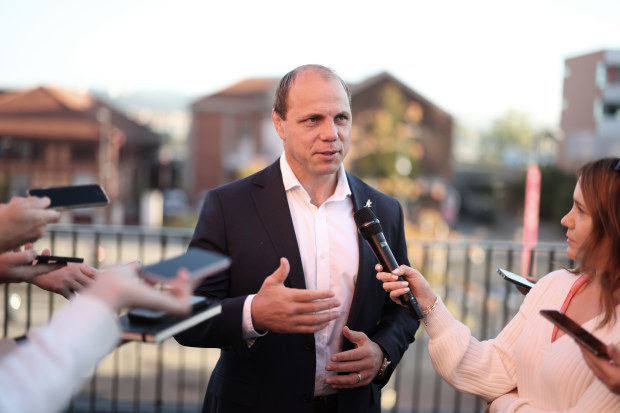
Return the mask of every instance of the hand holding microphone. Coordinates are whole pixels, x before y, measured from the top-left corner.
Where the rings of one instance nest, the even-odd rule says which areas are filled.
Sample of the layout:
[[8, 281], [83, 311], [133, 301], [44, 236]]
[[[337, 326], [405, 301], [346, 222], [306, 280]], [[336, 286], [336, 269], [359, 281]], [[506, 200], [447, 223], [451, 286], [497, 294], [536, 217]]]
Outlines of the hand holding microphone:
[[[387, 243], [379, 221], [369, 207], [363, 207], [354, 213], [354, 219], [360, 233], [369, 245], [385, 271], [390, 272], [399, 267]], [[401, 301], [411, 311], [415, 314], [418, 319], [423, 319], [425, 316], [414, 295], [410, 291], [400, 297]], [[399, 281], [405, 281], [404, 277], [398, 276]]]

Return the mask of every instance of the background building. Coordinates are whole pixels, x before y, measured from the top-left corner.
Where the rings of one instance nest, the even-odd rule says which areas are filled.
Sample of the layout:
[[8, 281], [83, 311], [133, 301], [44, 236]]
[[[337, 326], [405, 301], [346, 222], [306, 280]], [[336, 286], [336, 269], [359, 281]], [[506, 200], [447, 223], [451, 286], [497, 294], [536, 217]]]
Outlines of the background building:
[[99, 183], [104, 187], [111, 201], [110, 207], [86, 210], [77, 210], [70, 214], [63, 214], [63, 218], [81, 222], [93, 222], [120, 224], [140, 222], [140, 197], [144, 192], [157, 187], [161, 177], [157, 154], [162, 138], [145, 127], [134, 122], [110, 106], [94, 98], [91, 94], [44, 87], [21, 91], [6, 91], [0, 94], [0, 199], [6, 200], [15, 195], [25, 196], [28, 188]]
[[[363, 177], [366, 171], [374, 177], [390, 178], [391, 174], [405, 177], [432, 176], [450, 180], [453, 172], [452, 157], [452, 117], [444, 111], [388, 73], [382, 73], [356, 84], [350, 84], [353, 109], [352, 147], [347, 160], [347, 167]], [[202, 98], [192, 103], [192, 127], [189, 135], [188, 192], [193, 199], [200, 200], [205, 191], [253, 172], [274, 161], [283, 151], [281, 141], [272, 125], [271, 112], [275, 92], [279, 79], [269, 78], [253, 78], [241, 81], [214, 94]], [[364, 166], [365, 147], [372, 156], [386, 151], [385, 158], [390, 165], [378, 174]], [[386, 118], [395, 120], [387, 129], [376, 127]], [[369, 164], [376, 166], [380, 163], [373, 159]]]
[[563, 92], [563, 107], [560, 126], [564, 136], [558, 148], [558, 166], [565, 170], [572, 171], [589, 160], [608, 155], [620, 155], [620, 50], [605, 50], [566, 59]]
[[279, 79], [253, 78], [240, 81], [214, 94], [201, 98], [191, 105], [192, 115], [192, 124], [188, 141], [189, 150], [187, 177], [187, 189], [192, 199], [199, 199], [205, 191], [236, 179], [247, 169], [260, 169], [260, 165], [266, 165], [276, 159], [283, 151], [280, 139], [272, 124], [271, 115], [274, 94]]

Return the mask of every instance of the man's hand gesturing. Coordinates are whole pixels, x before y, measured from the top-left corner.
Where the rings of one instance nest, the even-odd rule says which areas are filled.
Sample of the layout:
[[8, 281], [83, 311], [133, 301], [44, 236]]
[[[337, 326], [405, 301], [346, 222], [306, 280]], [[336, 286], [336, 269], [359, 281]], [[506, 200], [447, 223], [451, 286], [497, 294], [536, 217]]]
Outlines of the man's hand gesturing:
[[338, 311], [328, 311], [338, 307], [341, 303], [333, 297], [334, 293], [328, 290], [310, 290], [289, 288], [283, 285], [291, 269], [287, 258], [281, 258], [279, 268], [265, 279], [261, 288], [253, 300], [251, 311], [254, 328], [258, 330], [265, 330], [280, 333], [312, 333], [322, 329], [339, 316]]

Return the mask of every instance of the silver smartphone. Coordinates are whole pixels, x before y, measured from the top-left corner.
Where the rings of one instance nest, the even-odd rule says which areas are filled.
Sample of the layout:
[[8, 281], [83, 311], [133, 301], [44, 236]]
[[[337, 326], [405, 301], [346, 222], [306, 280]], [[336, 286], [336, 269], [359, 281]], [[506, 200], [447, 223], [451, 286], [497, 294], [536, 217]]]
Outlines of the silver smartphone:
[[[133, 308], [127, 312], [127, 316], [131, 321], [141, 323], [153, 323], [164, 320], [170, 315], [163, 311], [151, 310], [139, 308]], [[194, 312], [207, 307], [212, 301], [211, 301], [205, 297], [199, 296], [191, 296], [192, 313]], [[170, 316], [173, 317], [182, 317], [180, 316]]]
[[68, 209], [89, 208], [93, 207], [104, 206], [109, 203], [109, 199], [103, 188], [97, 184], [90, 184], [88, 185], [65, 186], [55, 187], [37, 188], [28, 190], [28, 195], [40, 197], [49, 197], [51, 201], [49, 208], [56, 209]]
[[506, 280], [520, 287], [530, 290], [535, 284], [522, 276], [507, 270], [501, 268], [497, 268], [497, 271], [500, 276]]
[[187, 250], [187, 252], [172, 258], [166, 259], [157, 263], [145, 266], [141, 269], [140, 274], [142, 277], [150, 279], [155, 282], [165, 282], [170, 279], [175, 277], [179, 269], [183, 268], [187, 269], [192, 280], [197, 281], [220, 272], [228, 268], [231, 262], [230, 258], [222, 254], [216, 252], [194, 247]]

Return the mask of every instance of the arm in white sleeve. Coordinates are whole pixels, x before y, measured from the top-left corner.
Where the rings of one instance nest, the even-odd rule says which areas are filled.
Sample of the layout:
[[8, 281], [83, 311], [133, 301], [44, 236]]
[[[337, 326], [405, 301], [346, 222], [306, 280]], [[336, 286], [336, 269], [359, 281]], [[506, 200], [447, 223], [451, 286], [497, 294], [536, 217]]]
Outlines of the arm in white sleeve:
[[492, 400], [513, 390], [516, 386], [514, 351], [515, 344], [522, 327], [523, 320], [516, 316], [496, 339], [481, 342], [472, 336], [469, 328], [454, 318], [440, 299], [435, 311], [428, 315], [426, 330], [430, 337], [429, 344], [429, 352], [434, 367], [438, 374], [458, 390], [478, 395], [488, 401]]
[[96, 364], [119, 344], [120, 331], [115, 314], [101, 300], [88, 296], [78, 296], [51, 318], [50, 324], [30, 332], [26, 341], [12, 348], [0, 358], [0, 388], [2, 392], [0, 399], [0, 412], [58, 412], [66, 407]]

